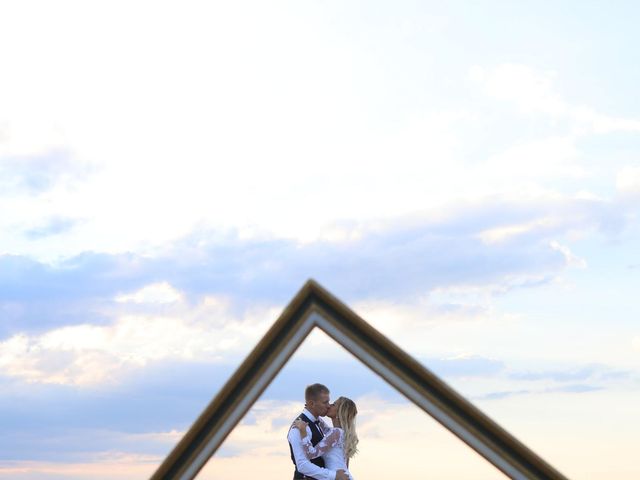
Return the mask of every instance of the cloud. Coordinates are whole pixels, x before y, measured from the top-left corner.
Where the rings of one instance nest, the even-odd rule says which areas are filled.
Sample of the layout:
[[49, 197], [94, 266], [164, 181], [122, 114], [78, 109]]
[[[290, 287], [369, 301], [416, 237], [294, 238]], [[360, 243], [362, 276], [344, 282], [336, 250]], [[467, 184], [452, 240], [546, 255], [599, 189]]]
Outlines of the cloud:
[[475, 400], [496, 400], [518, 396], [530, 395], [535, 396], [562, 393], [578, 394], [599, 391], [615, 392], [622, 385], [631, 385], [635, 382], [636, 372], [601, 364], [589, 364], [563, 368], [555, 368], [539, 371], [531, 371], [508, 367], [501, 370], [492, 379], [481, 384], [475, 381], [475, 387], [469, 387], [469, 397]]
[[482, 357], [478, 355], [460, 355], [455, 357], [445, 359], [433, 358], [429, 358], [421, 359], [423, 364], [433, 371], [442, 378], [461, 377], [475, 377], [494, 376], [500, 374], [506, 367], [504, 362], [499, 360]]
[[598, 391], [603, 389], [603, 387], [590, 385], [578, 384], [573, 384], [571, 385], [561, 386], [552, 388], [547, 390], [547, 392], [552, 393], [560, 392], [573, 393], [586, 393], [591, 392]]
[[72, 229], [79, 223], [77, 220], [59, 217], [54, 217], [49, 219], [42, 225], [30, 229], [25, 232], [26, 237], [31, 240], [46, 238], [51, 236], [69, 232]]
[[618, 379], [621, 378], [628, 378], [632, 372], [612, 368], [605, 365], [594, 364], [564, 370], [560, 369], [545, 371], [519, 371], [510, 373], [509, 378], [515, 380], [525, 380], [529, 381], [548, 380], [556, 382], [564, 382], [587, 381], [598, 382]]
[[[65, 151], [68, 147], [62, 129], [58, 126], [40, 110], [40, 116], [30, 115], [36, 112], [28, 112], [25, 102], [17, 105], [10, 105], [16, 100], [15, 91], [9, 92], [2, 90], [0, 94], [4, 101], [5, 108], [0, 114], [0, 165], [18, 167], [19, 173], [25, 165], [31, 163], [48, 168], [42, 161], [46, 159], [53, 160], [60, 160], [59, 156], [66, 157]], [[15, 94], [13, 99], [9, 99], [11, 93]]]
[[[225, 358], [218, 358], [211, 350], [211, 341], [221, 339], [227, 330], [219, 328], [186, 329], [189, 325], [171, 325], [156, 335], [155, 326], [143, 322], [134, 327], [124, 322], [107, 329], [74, 329], [56, 330], [40, 338], [23, 340], [12, 353], [25, 365], [25, 355], [32, 360], [31, 367], [3, 380], [4, 397], [0, 404], [0, 419], [7, 429], [19, 429], [25, 437], [22, 443], [9, 436], [10, 445], [2, 448], [8, 452], [21, 450], [21, 445], [34, 444], [30, 432], [50, 432], [46, 437], [59, 435], [58, 430], [77, 431], [77, 438], [90, 437], [95, 449], [106, 448], [124, 439], [105, 432], [121, 429], [136, 432], [151, 428], [161, 432], [185, 428], [231, 375], [243, 357], [256, 342], [262, 328], [251, 322], [241, 334], [237, 328], [229, 330], [242, 346], [224, 350]], [[629, 378], [628, 373], [601, 366], [590, 366], [564, 370], [513, 372], [505, 361], [474, 355], [457, 355], [451, 357], [419, 356], [421, 363], [470, 398], [496, 399], [514, 395], [590, 391]], [[314, 371], [314, 380], [329, 385], [334, 395], [360, 396], [375, 395], [382, 400], [391, 401], [399, 395], [389, 385], [335, 344], [318, 344], [319, 353], [314, 351], [311, 338], [286, 366], [264, 393], [262, 400], [276, 403], [301, 402], [303, 387], [309, 383], [309, 372]], [[165, 442], [148, 443], [147, 453], [157, 452]], [[43, 460], [64, 454], [44, 448]], [[3, 360], [7, 359], [7, 342], [1, 346]], [[125, 344], [118, 336], [122, 331], [128, 336]], [[87, 352], [92, 352], [99, 361], [91, 362]], [[112, 335], [107, 344], [101, 336]], [[75, 449], [73, 442], [65, 440], [65, 444]], [[55, 359], [62, 351], [67, 357]]]
[[[275, 320], [277, 311], [253, 312], [253, 317], [234, 319], [222, 305], [211, 306], [205, 302], [191, 310], [185, 309], [182, 317], [127, 315], [106, 326], [80, 325], [57, 328], [40, 335], [28, 336], [20, 333], [0, 342], [0, 374], [31, 383], [66, 385], [86, 388], [91, 386], [126, 383], [136, 371], [151, 371], [167, 362], [205, 364], [216, 370], [216, 364], [226, 365], [233, 359], [237, 359], [259, 340], [258, 335]], [[286, 367], [282, 380], [271, 385], [265, 394], [267, 398], [289, 400], [297, 395], [289, 389], [291, 384], [302, 385], [308, 381], [308, 370], [315, 370], [318, 381], [330, 384], [335, 392], [350, 392], [351, 396], [375, 392], [386, 396], [391, 390], [384, 382], [374, 380], [368, 368], [349, 355], [340, 355], [339, 348], [333, 341], [324, 335], [329, 344], [310, 339], [296, 361]], [[419, 357], [424, 365], [443, 377], [472, 377], [496, 375], [505, 368], [503, 362], [474, 355], [459, 355], [453, 358]]]
[[[180, 301], [198, 303], [207, 295], [231, 299], [231, 308], [239, 309], [258, 304], [283, 305], [309, 277], [313, 277], [350, 303], [374, 298], [414, 301], [426, 295], [434, 297], [490, 296], [551, 282], [567, 268], [585, 267], [585, 260], [573, 254], [567, 239], [597, 231], [614, 235], [630, 221], [623, 210], [611, 202], [580, 198], [559, 198], [506, 204], [500, 199], [488, 199], [483, 203], [443, 211], [436, 217], [427, 214], [384, 222], [346, 223], [341, 228], [350, 233], [339, 239], [300, 243], [292, 240], [267, 236], [245, 238], [238, 232], [223, 232], [207, 229], [198, 230], [151, 255], [86, 252], [49, 265], [23, 256], [0, 255], [0, 308], [5, 316], [0, 332], [5, 335], [77, 324], [105, 325], [112, 322], [117, 308], [141, 313], [151, 308], [162, 309]], [[464, 308], [475, 308], [468, 301]]]
[[481, 168], [491, 172], [493, 177], [509, 181], [530, 179], [543, 180], [569, 178], [582, 178], [586, 176], [586, 170], [578, 161], [580, 153], [574, 137], [569, 135], [563, 136], [558, 135], [534, 140], [521, 141], [504, 149], [500, 152], [490, 156]]
[[149, 285], [131, 294], [124, 294], [118, 295], [115, 299], [116, 302], [123, 303], [129, 302], [138, 303], [157, 303], [161, 304], [178, 302], [183, 300], [183, 296], [182, 293], [175, 289], [167, 282], [161, 282]]
[[547, 388], [545, 389], [536, 389], [510, 390], [493, 392], [478, 396], [473, 398], [476, 400], [499, 400], [516, 396], [529, 395], [536, 395], [562, 393], [572, 393], [577, 394], [595, 392], [603, 389], [603, 387], [583, 384], [573, 384], [571, 385], [567, 385]]
[[[198, 413], [235, 365], [307, 277], [315, 277], [358, 310], [369, 303], [376, 321], [408, 340], [428, 366], [462, 384], [479, 377], [497, 392], [552, 388], [583, 388], [617, 373], [585, 369], [523, 369], [521, 380], [509, 378], [509, 361], [490, 357], [495, 332], [515, 356], [527, 354], [513, 338], [531, 340], [558, 318], [555, 353], [585, 357], [605, 352], [565, 350], [562, 338], [572, 330], [571, 316], [555, 316], [562, 292], [537, 287], [580, 277], [579, 293], [561, 305], [584, 295], [598, 298], [593, 275], [603, 278], [598, 246], [575, 239], [613, 238], [638, 219], [631, 201], [638, 193], [636, 166], [617, 165], [621, 149], [612, 133], [638, 133], [632, 101], [634, 78], [606, 65], [582, 63], [580, 78], [590, 77], [570, 94], [600, 107], [583, 106], [560, 94], [559, 83], [573, 80], [566, 54], [576, 59], [574, 43], [529, 34], [522, 10], [510, 9], [508, 25], [522, 26], [507, 48], [524, 58], [544, 58], [548, 70], [513, 64], [474, 68], [474, 88], [460, 88], [460, 75], [472, 61], [488, 65], [497, 44], [501, 50], [511, 29], [478, 28], [477, 16], [439, 11], [437, 35], [423, 35], [435, 23], [428, 11], [336, 9], [322, 4], [291, 9], [253, 2], [250, 8], [217, 2], [188, 8], [145, 2], [102, 8], [80, 2], [65, 5], [17, 3], [0, 16], [0, 47], [4, 65], [0, 91], [0, 346], [5, 375], [1, 377], [3, 424], [13, 426], [0, 449], [7, 457], [17, 433], [34, 428], [20, 448], [34, 456], [72, 440], [41, 425], [97, 427], [77, 436], [98, 451], [118, 450], [101, 428], [145, 429], [160, 436], [182, 431], [189, 415]], [[634, 48], [588, 23], [544, 18], [569, 29], [566, 38], [600, 39], [600, 53]], [[105, 475], [97, 468], [80, 464], [62, 471], [53, 454], [35, 475]], [[359, 378], [350, 380], [341, 362], [326, 362], [328, 379], [333, 369], [336, 389], [362, 391], [369, 387]], [[144, 463], [152, 448], [138, 456], [96, 459], [111, 479], [118, 472], [116, 464]], [[300, 384], [314, 363], [307, 358], [286, 377]], [[269, 389], [273, 397], [286, 400], [289, 390], [285, 384]], [[605, 199], [617, 170], [617, 196]], [[81, 162], [95, 162], [101, 170], [94, 176]], [[595, 321], [586, 326], [585, 336], [599, 331]], [[149, 472], [138, 471], [122, 478], [145, 477]], [[605, 114], [617, 104], [624, 114]], [[393, 412], [379, 420], [393, 424]], [[33, 10], [44, 20], [34, 26]]]
[[32, 480], [44, 478], [48, 480], [60, 480], [89, 478], [97, 480], [126, 479], [149, 477], [163, 458], [159, 456], [139, 455], [123, 452], [105, 452], [98, 458], [93, 458], [84, 462], [69, 462], [51, 461], [47, 462], [29, 461], [4, 461], [0, 469], [0, 478], [15, 480]]
[[[247, 416], [231, 433], [213, 459], [208, 462], [199, 476], [206, 478], [232, 478], [265, 466], [261, 471], [270, 478], [277, 478], [278, 472], [290, 472], [292, 468], [286, 443], [286, 432], [292, 419], [299, 413], [301, 406], [299, 402], [276, 402], [262, 400], [255, 404]], [[457, 440], [443, 431], [423, 412], [403, 399], [397, 397], [392, 401], [383, 400], [375, 396], [353, 397], [358, 406], [357, 429], [364, 447], [352, 464], [353, 471], [365, 476], [382, 467], [373, 460], [388, 451], [390, 444], [396, 446], [398, 452], [403, 449], [413, 454], [426, 445], [430, 452], [446, 453], [441, 449], [453, 446], [457, 453], [468, 452], [465, 447], [457, 447]], [[127, 478], [148, 477], [164, 455], [148, 453], [148, 443], [151, 437], [180, 435], [182, 430], [148, 435], [129, 435], [113, 433], [111, 437], [120, 439], [122, 447], [111, 450], [86, 451], [77, 453], [73, 459], [63, 455], [58, 462], [52, 460], [4, 462], [5, 470], [0, 472], [10, 478], [22, 478], [9, 475], [59, 474], [71, 479], [86, 466], [85, 476], [102, 479], [103, 471], [109, 471], [112, 478]], [[458, 464], [466, 467], [465, 473], [477, 472], [482, 468], [492, 470], [483, 460], [469, 451]], [[402, 462], [392, 470], [409, 477], [414, 466]], [[438, 472], [451, 468], [448, 458], [431, 466]], [[412, 436], [419, 435], [422, 440], [420, 446], [406, 440], [408, 434]], [[104, 432], [96, 432], [98, 438], [106, 436]], [[130, 442], [136, 438], [139, 443], [134, 446]], [[118, 462], [118, 467], [110, 470], [114, 462]], [[87, 436], [90, 432], [76, 432]], [[389, 477], [391, 469], [383, 473]]]
[[616, 180], [616, 188], [621, 195], [628, 196], [633, 196], [640, 195], [640, 167], [633, 167], [629, 166], [622, 169], [617, 173]]
[[[2, 452], [16, 459], [52, 459], [63, 456], [65, 449], [59, 451], [52, 445], [44, 449], [48, 437], [65, 436], [70, 443], [74, 434], [68, 432], [77, 432], [76, 439], [67, 451], [81, 450], [82, 443], [95, 440], [93, 448], [108, 450], [118, 447], [113, 438], [116, 433], [167, 432], [186, 429], [232, 374], [242, 359], [213, 362], [202, 360], [188, 360], [168, 359], [149, 364], [144, 369], [136, 368], [126, 371], [120, 370], [119, 383], [79, 385], [44, 383], [27, 383], [21, 378], [0, 376], [3, 393], [0, 403], [2, 409], [0, 415], [6, 434], [0, 436]], [[158, 439], [148, 445], [147, 453], [154, 453], [166, 448], [166, 441]], [[39, 437], [43, 443], [36, 458], [34, 448], [25, 448]]]
[[535, 230], [554, 227], [553, 220], [549, 218], [540, 218], [527, 223], [517, 224], [513, 224], [491, 228], [482, 231], [477, 235], [482, 241], [488, 244], [495, 243], [500, 243], [515, 239], [522, 235], [529, 233]]
[[[34, 198], [14, 207], [11, 222], [4, 220], [2, 251], [50, 260], [73, 256], [86, 249], [113, 253], [130, 251], [147, 255], [202, 226], [240, 232], [241, 238], [266, 236], [308, 241], [323, 239], [351, 239], [359, 237], [359, 221], [384, 221], [431, 207], [433, 216], [464, 201], [481, 205], [495, 192], [510, 193], [502, 199], [511, 203], [532, 192], [549, 199], [559, 191], [557, 180], [583, 181], [587, 190], [594, 180], [577, 133], [560, 129], [529, 137], [510, 124], [511, 118], [499, 117], [498, 138], [484, 149], [465, 138], [468, 130], [484, 133], [485, 112], [447, 106], [414, 115], [404, 115], [393, 129], [378, 127], [373, 133], [363, 126], [362, 110], [347, 101], [351, 94], [336, 88], [326, 95], [342, 107], [338, 117], [325, 100], [311, 99], [317, 113], [305, 123], [296, 121], [301, 105], [297, 101], [286, 114], [273, 99], [273, 90], [264, 96], [243, 84], [229, 85], [210, 66], [198, 65], [197, 84], [180, 91], [192, 100], [166, 105], [166, 115], [149, 117], [150, 105], [163, 104], [165, 90], [176, 87], [165, 76], [144, 72], [143, 95], [123, 86], [96, 100], [103, 108], [79, 102], [68, 84], [63, 85], [75, 107], [56, 111], [69, 136], [67, 155], [79, 161], [63, 163], [41, 160], [12, 161], [5, 181], [24, 191], [49, 193], [46, 198]], [[526, 108], [561, 114], [580, 125], [597, 122], [591, 116], [577, 113], [554, 93], [553, 75], [520, 65], [503, 65], [493, 68], [478, 67], [474, 71], [481, 88]], [[86, 219], [75, 228], [44, 242], [39, 241], [49, 218]], [[201, 51], [203, 43], [186, 36], [165, 52], [180, 63], [179, 49]], [[99, 172], [80, 182], [72, 171], [90, 160]], [[253, 104], [262, 112], [256, 119], [238, 114], [237, 102]], [[293, 55], [313, 67], [313, 84], [319, 92], [328, 88], [318, 77], [314, 59]], [[487, 239], [530, 226], [526, 220], [501, 231], [486, 232]], [[132, 66], [137, 64], [128, 44], [113, 45]], [[219, 52], [222, 70], [240, 68], [225, 52]], [[242, 41], [237, 47], [265, 67], [259, 54]], [[92, 77], [105, 66], [98, 63], [89, 75], [99, 84], [114, 74]], [[50, 53], [63, 56], [72, 72], [78, 67], [66, 57], [66, 47]], [[273, 78], [268, 83], [284, 96], [289, 91]], [[264, 25], [249, 34], [262, 45]], [[319, 144], [314, 136], [319, 130], [333, 141]], [[301, 172], [293, 183], [282, 172]], [[339, 51], [339, 61], [349, 65], [348, 53]], [[248, 131], [257, 139], [253, 142], [243, 141]], [[166, 63], [153, 60], [154, 68], [164, 69]], [[278, 57], [288, 72], [292, 68], [284, 58]], [[158, 46], [166, 41], [156, 30]], [[619, 121], [610, 128], [626, 128]], [[276, 121], [264, 112], [276, 112]], [[104, 28], [99, 21], [93, 34]], [[501, 138], [506, 129], [513, 137]], [[221, 27], [234, 38], [238, 34]], [[285, 52], [264, 46], [269, 52]], [[233, 94], [224, 89], [233, 85]], [[289, 19], [274, 19], [286, 24]]]
[[[0, 342], [0, 371], [5, 375], [21, 378], [29, 382], [35, 382], [80, 385], [100, 384], [118, 380], [124, 372], [143, 367], [152, 362], [191, 360], [214, 362], [218, 361], [241, 341], [247, 339], [249, 332], [258, 327], [258, 332], [277, 315], [269, 309], [247, 312], [244, 318], [235, 317], [228, 309], [226, 303], [208, 295], [195, 305], [178, 305], [174, 311], [163, 314], [143, 313], [118, 313], [113, 322], [106, 325], [95, 325], [86, 323], [55, 328], [41, 334], [29, 335], [22, 333], [14, 335]], [[159, 297], [157, 284], [141, 289], [143, 300], [163, 304], [167, 297]], [[173, 295], [169, 303], [178, 302], [182, 297], [168, 284], [160, 287], [160, 293]], [[140, 292], [123, 298], [136, 300], [141, 296]]]
[[[80, 428], [71, 427], [65, 428], [52, 428], [45, 424], [40, 428], [47, 436], [48, 440], [38, 440], [33, 430], [21, 431], [12, 431], [13, 444], [8, 440], [0, 439], [0, 444], [7, 449], [2, 452], [14, 461], [51, 462], [64, 463], [87, 462], [101, 463], [110, 458], [127, 454], [132, 457], [147, 458], [155, 464], [160, 462], [163, 455], [167, 454], [171, 447], [183, 436], [184, 432], [175, 430], [164, 432], [149, 431], [145, 432], [135, 432], [110, 428], [101, 429], [88, 427]], [[24, 455], [30, 450], [30, 455]]]
[[37, 195], [48, 191], [61, 184], [68, 186], [78, 182], [86, 178], [90, 171], [88, 166], [78, 163], [69, 152], [62, 150], [54, 150], [39, 155], [23, 156], [0, 156], [0, 188], [4, 198], [8, 193], [17, 194]]
[[[74, 102], [75, 109], [64, 109], [60, 121], [69, 132], [68, 161], [46, 159], [44, 153], [11, 163], [5, 180], [23, 191], [49, 193], [9, 207], [8, 211], [21, 211], [3, 222], [2, 251], [51, 261], [74, 256], [85, 250], [114, 253], [133, 252], [148, 256], [198, 229], [237, 232], [240, 238], [282, 238], [311, 243], [317, 240], [354, 240], [368, 233], [366, 225], [417, 213], [437, 217], [444, 211], [478, 205], [481, 211], [493, 197], [505, 202], [558, 202], [558, 180], [589, 182], [594, 180], [577, 133], [560, 129], [529, 137], [512, 126], [510, 117], [498, 119], [500, 136], [484, 148], [466, 139], [467, 130], [484, 133], [485, 112], [452, 107], [404, 116], [395, 127], [369, 131], [363, 126], [361, 108], [345, 107], [349, 92], [334, 92], [342, 115], [327, 110], [327, 101], [311, 100], [319, 113], [303, 125], [296, 115], [281, 114], [281, 105], [271, 105], [274, 91], [265, 96], [236, 84], [232, 93], [211, 86], [230, 87], [208, 67], [201, 64], [197, 84], [181, 92], [192, 100], [169, 105], [163, 119], [149, 117], [149, 105], [163, 104], [165, 76], [152, 76], [140, 86], [154, 85], [153, 94], [135, 94], [135, 88], [114, 90], [115, 98], [96, 99], [104, 108]], [[573, 115], [553, 90], [553, 75], [520, 65], [504, 65], [494, 68], [476, 68], [480, 87], [526, 108]], [[486, 225], [485, 241], [501, 241], [557, 221], [552, 214], [542, 218], [525, 218], [507, 225]], [[239, 115], [236, 103], [228, 101], [229, 94], [243, 104], [251, 98], [267, 112], [279, 112], [277, 120], [259, 115], [260, 119]], [[83, 220], [70, 230], [47, 224], [51, 218]], [[203, 43], [180, 38], [184, 51], [200, 51]], [[113, 45], [133, 65], [137, 64], [127, 44]], [[98, 174], [82, 176], [82, 165], [89, 158]], [[220, 52], [222, 65], [240, 68], [225, 52]], [[242, 42], [238, 47], [257, 61], [257, 52]], [[318, 144], [314, 131], [333, 138], [332, 142]], [[271, 87], [284, 94], [289, 91], [272, 78]], [[301, 172], [294, 183], [282, 173], [292, 171]], [[314, 73], [313, 80], [318, 92], [326, 88]], [[254, 142], [243, 141], [248, 130], [257, 138]], [[595, 121], [583, 113], [580, 125]], [[297, 101], [288, 113], [300, 113]], [[176, 55], [178, 46], [171, 46], [169, 55]], [[341, 51], [339, 61], [351, 64]], [[265, 39], [253, 30], [250, 38]], [[162, 70], [167, 62], [151, 63]], [[317, 70], [313, 60], [304, 56], [306, 61]], [[97, 64], [91, 75], [105, 67]], [[65, 48], [50, 53], [64, 55]], [[103, 83], [108, 76], [93, 79]]]
[[[555, 89], [554, 83], [558, 73], [550, 70], [542, 71], [525, 64], [504, 63], [491, 68], [475, 65], [469, 71], [469, 77], [483, 88], [484, 92], [489, 96], [515, 105], [519, 112], [526, 115], [538, 114], [545, 115], [553, 121], [564, 119], [570, 122], [570, 130], [572, 135], [605, 134], [616, 132], [640, 132], [640, 121], [632, 118], [618, 118], [599, 113], [589, 107], [581, 105], [573, 105], [564, 99]], [[569, 151], [573, 151], [573, 146], [569, 145]], [[541, 157], [542, 162], [546, 159]]]
[[505, 391], [500, 391], [492, 392], [476, 397], [477, 400], [497, 400], [511, 397], [519, 395], [528, 395], [533, 392], [529, 390], [507, 390]]
[[587, 268], [587, 262], [582, 258], [578, 257], [574, 254], [571, 251], [567, 246], [561, 244], [556, 241], [551, 241], [549, 245], [553, 249], [562, 253], [565, 259], [567, 265], [575, 267], [583, 268]]
[[517, 64], [502, 64], [490, 69], [475, 65], [470, 70], [470, 78], [482, 85], [488, 95], [502, 100], [514, 102], [523, 113], [541, 112], [553, 116], [561, 116], [567, 113], [568, 107], [566, 103], [558, 94], [553, 91], [553, 81], [557, 73], [552, 71], [540, 72], [527, 65]]
[[[69, 385], [2, 383], [3, 395], [0, 399], [0, 418], [7, 435], [0, 435], [0, 451], [13, 460], [66, 463], [103, 462], [97, 452], [127, 452], [133, 455], [158, 458], [163, 457], [231, 375], [240, 361], [213, 363], [168, 358], [129, 372], [117, 387], [98, 385], [77, 389]], [[333, 396], [345, 395], [355, 399], [359, 406], [358, 429], [368, 444], [380, 434], [387, 442], [390, 432], [380, 426], [391, 425], [395, 435], [420, 430], [415, 424], [396, 425], [410, 411], [425, 415], [399, 397], [398, 393], [365, 367], [353, 359], [347, 362], [333, 358], [334, 349], [326, 349], [323, 361], [296, 354], [229, 438], [218, 456], [222, 458], [282, 457], [283, 433], [301, 407], [303, 387], [309, 383], [309, 371], [315, 372], [313, 379], [329, 385]], [[466, 384], [460, 391], [471, 400], [496, 400], [517, 397], [536, 397], [558, 393], [581, 394], [603, 389], [603, 385], [594, 385], [586, 373], [568, 374], [561, 383], [539, 386], [540, 377], [559, 376], [552, 371], [541, 372], [526, 379], [511, 379], [503, 361], [469, 355], [448, 358], [426, 357], [419, 359], [448, 382], [452, 380]], [[472, 379], [479, 384], [482, 391], [470, 393], [473, 388], [466, 386]], [[587, 367], [578, 367], [575, 372], [585, 372]]]

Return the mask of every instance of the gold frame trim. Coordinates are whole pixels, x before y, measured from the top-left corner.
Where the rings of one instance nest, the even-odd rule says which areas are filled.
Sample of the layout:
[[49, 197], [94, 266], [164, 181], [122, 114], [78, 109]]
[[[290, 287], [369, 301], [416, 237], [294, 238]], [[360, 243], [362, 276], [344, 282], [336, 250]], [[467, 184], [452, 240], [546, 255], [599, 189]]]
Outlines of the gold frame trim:
[[311, 331], [316, 327], [321, 329], [415, 404], [434, 418], [510, 478], [520, 480], [569, 480], [451, 388], [435, 375], [388, 339], [316, 282], [310, 279], [294, 297], [277, 320], [198, 418], [152, 476], [150, 480], [192, 480], [264, 391]]

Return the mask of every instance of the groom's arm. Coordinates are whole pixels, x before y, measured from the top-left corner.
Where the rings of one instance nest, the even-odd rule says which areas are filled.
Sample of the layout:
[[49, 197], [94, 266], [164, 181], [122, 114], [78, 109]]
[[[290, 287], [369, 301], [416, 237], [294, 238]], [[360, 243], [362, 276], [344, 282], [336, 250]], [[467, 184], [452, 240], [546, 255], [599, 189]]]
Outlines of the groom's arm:
[[303, 449], [299, 430], [295, 427], [290, 429], [288, 436], [288, 440], [291, 445], [296, 465], [298, 471], [305, 475], [312, 477], [318, 480], [335, 480], [336, 476], [336, 472], [335, 471], [320, 467], [312, 463], [305, 454]]

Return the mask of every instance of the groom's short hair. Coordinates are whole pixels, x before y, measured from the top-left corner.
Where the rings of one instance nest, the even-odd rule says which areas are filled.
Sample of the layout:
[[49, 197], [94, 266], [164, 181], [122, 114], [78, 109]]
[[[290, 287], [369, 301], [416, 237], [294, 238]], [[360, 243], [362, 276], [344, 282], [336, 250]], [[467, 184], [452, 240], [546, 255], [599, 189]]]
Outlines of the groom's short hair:
[[316, 383], [306, 387], [305, 392], [305, 399], [306, 401], [318, 399], [319, 395], [325, 393], [329, 394], [330, 392], [328, 388], [324, 385]]

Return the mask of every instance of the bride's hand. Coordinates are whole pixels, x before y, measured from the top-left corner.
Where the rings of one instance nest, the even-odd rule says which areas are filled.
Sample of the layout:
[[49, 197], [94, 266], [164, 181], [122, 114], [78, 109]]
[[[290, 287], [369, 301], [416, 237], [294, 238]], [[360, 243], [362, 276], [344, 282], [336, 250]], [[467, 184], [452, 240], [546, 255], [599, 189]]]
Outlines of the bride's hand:
[[293, 424], [293, 426], [297, 427], [300, 431], [302, 437], [306, 436], [307, 430], [306, 432], [307, 424], [307, 423], [300, 419], [296, 419]]

